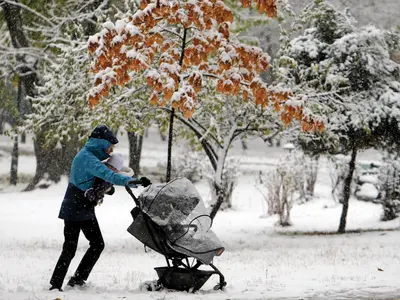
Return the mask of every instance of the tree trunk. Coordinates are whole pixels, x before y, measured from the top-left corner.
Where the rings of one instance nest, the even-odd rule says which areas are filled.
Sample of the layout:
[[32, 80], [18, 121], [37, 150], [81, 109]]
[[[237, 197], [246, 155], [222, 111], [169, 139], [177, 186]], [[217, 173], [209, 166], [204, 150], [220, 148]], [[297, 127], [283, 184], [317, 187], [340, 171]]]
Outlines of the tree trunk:
[[10, 184], [12, 185], [16, 185], [18, 180], [18, 159], [19, 155], [18, 144], [18, 136], [17, 134], [14, 138], [14, 143], [12, 153], [11, 165], [10, 178]]
[[248, 146], [246, 140], [242, 138], [241, 141], [241, 145], [243, 150], [248, 150]]
[[[30, 46], [27, 38], [23, 30], [23, 22], [21, 13], [21, 9], [19, 6], [2, 1], [0, 0], [4, 14], [5, 19], [8, 27], [11, 39], [12, 44], [14, 48], [27, 48]], [[26, 92], [29, 96], [33, 96], [35, 88], [35, 84], [37, 81], [37, 77], [36, 70], [27, 65], [26, 60], [26, 55], [21, 55], [17, 58], [20, 63], [19, 67], [17, 70], [24, 85]], [[18, 3], [18, 0], [13, 1]]]
[[166, 182], [169, 182], [171, 179], [172, 157], [172, 153], [173, 133], [173, 127], [174, 117], [175, 111], [173, 107], [170, 114], [169, 126], [168, 145], [168, 154], [167, 163], [166, 178]]
[[49, 184], [48, 182], [54, 182], [56, 183], [60, 181], [63, 167], [61, 164], [62, 149], [54, 146], [56, 145], [50, 145], [46, 148], [44, 147], [45, 143], [45, 135], [42, 133], [37, 133], [34, 140], [34, 147], [37, 165], [36, 166], [36, 171], [34, 177], [24, 191], [30, 191], [34, 189], [39, 183], [44, 178], [48, 183], [44, 183], [41, 187], [46, 188]]
[[0, 134], [3, 134], [4, 130], [4, 110], [2, 110], [0, 114]]
[[226, 197], [224, 189], [222, 188], [214, 181], [213, 184], [213, 188], [215, 193], [216, 199], [215, 204], [211, 206], [212, 210], [211, 208], [210, 216], [212, 220], [214, 219], [221, 206], [224, 201]]
[[129, 167], [133, 169], [135, 178], [136, 177], [137, 179], [140, 173], [140, 163], [142, 150], [143, 140], [143, 136], [137, 134], [133, 132], [128, 132], [129, 148]]
[[[96, 24], [98, 20], [96, 16], [95, 15], [91, 18], [82, 20], [82, 25], [84, 29], [84, 35], [88, 37], [95, 34], [97, 30], [96, 25]], [[95, 0], [89, 5], [85, 7], [84, 11], [89, 13], [94, 11], [106, 0]], [[109, 1], [107, 1], [105, 8], [109, 8]], [[86, 5], [85, 1], [81, 4]]]
[[[171, 175], [172, 153], [173, 133], [173, 125], [175, 113], [175, 109], [173, 107], [171, 110], [169, 124], [168, 146], [167, 170], [166, 171], [166, 182], [169, 182], [171, 179]], [[183, 35], [181, 47], [181, 52], [180, 57], [179, 64], [182, 68], [183, 63], [185, 50], [186, 46], [187, 29], [186, 27], [183, 31]]]
[[351, 192], [351, 185], [355, 168], [355, 164], [357, 153], [357, 148], [354, 144], [351, 155], [351, 159], [349, 163], [349, 171], [344, 181], [343, 200], [343, 207], [339, 226], [338, 231], [338, 233], [345, 233], [347, 216], [349, 205], [349, 200]]
[[[18, 167], [19, 151], [18, 146], [19, 138], [17, 134], [14, 138], [14, 143], [12, 153], [11, 165], [10, 176], [10, 184], [12, 185], [16, 185], [18, 181]], [[20, 111], [22, 101], [25, 99], [25, 96], [23, 88], [23, 84], [22, 80], [18, 80], [18, 88], [16, 104], [18, 112]], [[18, 120], [16, 120], [16, 125], [18, 124]]]
[[229, 178], [224, 178], [223, 173], [225, 166], [226, 158], [230, 147], [234, 139], [236, 129], [236, 125], [233, 125], [229, 133], [225, 138], [223, 148], [219, 151], [217, 164], [216, 166], [214, 178], [213, 183], [213, 189], [215, 190], [216, 200], [215, 204], [212, 207], [210, 214], [211, 219], [215, 219], [214, 218], [221, 207], [222, 203], [228, 200], [229, 192]]
[[60, 168], [59, 170], [60, 174], [65, 175], [69, 175], [70, 170], [73, 159], [82, 147], [82, 143], [79, 139], [78, 135], [75, 133], [70, 133], [70, 140], [65, 142], [61, 142], [61, 155], [59, 156], [61, 160], [60, 163]]

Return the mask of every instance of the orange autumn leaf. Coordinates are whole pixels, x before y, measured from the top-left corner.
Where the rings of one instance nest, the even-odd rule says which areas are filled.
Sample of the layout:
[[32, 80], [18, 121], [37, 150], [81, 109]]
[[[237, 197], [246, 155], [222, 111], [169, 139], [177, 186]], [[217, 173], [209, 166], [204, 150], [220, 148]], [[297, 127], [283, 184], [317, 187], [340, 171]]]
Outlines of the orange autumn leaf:
[[193, 111], [189, 110], [188, 110], [183, 113], [186, 119], [187, 117], [188, 119], [192, 117], [193, 113]]
[[92, 107], [96, 106], [99, 102], [100, 101], [100, 97], [97, 96], [99, 95], [94, 96], [90, 95], [88, 101], [89, 99], [89, 106]]
[[98, 48], [99, 44], [97, 43], [90, 43], [88, 47], [88, 50], [91, 55], [93, 55], [97, 48]]
[[140, 0], [140, 6], [139, 6], [141, 10], [145, 9], [151, 1], [149, 0]]
[[172, 98], [173, 94], [174, 91], [171, 89], [165, 88], [163, 91], [165, 99], [169, 101]]
[[249, 98], [249, 92], [246, 90], [244, 90], [243, 93], [243, 97], [244, 101], [246, 101], [247, 102]]
[[172, 106], [174, 109], [178, 109], [180, 105], [178, 101], [174, 101], [172, 104]]
[[251, 0], [241, 0], [242, 5], [245, 9], [246, 8], [251, 6]]
[[158, 104], [158, 97], [157, 93], [152, 93], [151, 97], [150, 98], [150, 103], [155, 106]]

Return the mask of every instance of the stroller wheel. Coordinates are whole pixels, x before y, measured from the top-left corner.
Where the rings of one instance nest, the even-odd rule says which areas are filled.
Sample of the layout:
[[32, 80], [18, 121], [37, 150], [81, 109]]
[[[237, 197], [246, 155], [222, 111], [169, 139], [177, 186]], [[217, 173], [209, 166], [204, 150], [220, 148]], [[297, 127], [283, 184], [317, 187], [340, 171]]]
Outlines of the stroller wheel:
[[220, 283], [215, 286], [214, 289], [215, 290], [224, 290], [224, 289], [227, 284], [228, 283], [224, 281], [222, 284], [222, 286]]

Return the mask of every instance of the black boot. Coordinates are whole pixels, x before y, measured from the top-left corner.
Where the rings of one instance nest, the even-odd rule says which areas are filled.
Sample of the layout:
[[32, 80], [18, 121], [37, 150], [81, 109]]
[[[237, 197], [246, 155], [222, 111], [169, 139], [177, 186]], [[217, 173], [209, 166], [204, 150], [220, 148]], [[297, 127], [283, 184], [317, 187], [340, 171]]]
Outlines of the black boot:
[[67, 285], [72, 287], [77, 286], [82, 286], [86, 284], [84, 280], [82, 279], [77, 278], [73, 277], [71, 277], [67, 284]]
[[51, 286], [49, 289], [49, 291], [57, 289], [58, 291], [63, 292], [63, 291], [61, 287]]

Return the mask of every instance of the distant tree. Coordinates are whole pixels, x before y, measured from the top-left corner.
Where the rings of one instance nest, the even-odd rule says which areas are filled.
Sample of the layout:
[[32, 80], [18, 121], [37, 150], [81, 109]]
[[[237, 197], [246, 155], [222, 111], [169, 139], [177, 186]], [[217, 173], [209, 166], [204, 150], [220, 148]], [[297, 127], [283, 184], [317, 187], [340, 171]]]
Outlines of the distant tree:
[[380, 200], [382, 204], [383, 211], [381, 219], [383, 221], [389, 221], [397, 218], [400, 211], [400, 165], [397, 154], [397, 158], [389, 156], [385, 158], [384, 164], [380, 167], [379, 180]]
[[398, 147], [400, 139], [400, 65], [391, 59], [391, 53], [399, 48], [400, 42], [398, 33], [378, 29], [372, 26], [358, 28], [354, 27], [349, 16], [336, 10], [330, 5], [321, 0], [316, 0], [312, 5], [308, 6], [297, 19], [292, 28], [299, 29], [300, 36], [288, 38], [282, 45], [278, 66], [282, 82], [291, 87], [298, 98], [305, 101], [304, 110], [311, 114], [319, 115], [326, 126], [326, 130], [321, 134], [303, 134], [300, 139], [304, 149], [314, 153], [339, 153], [350, 154], [349, 171], [344, 179], [343, 202], [343, 209], [338, 232], [345, 232], [347, 212], [349, 205], [350, 190], [357, 154], [361, 149]]
[[[97, 11], [105, 8], [106, 0], [89, 0], [84, 3], [78, 0], [59, 0], [51, 1], [41, 0], [29, 2], [2, 0], [0, 4], [4, 21], [8, 26], [6, 37], [0, 45], [0, 65], [1, 73], [17, 82], [16, 86], [21, 87], [19, 113], [20, 120], [25, 120], [29, 114], [37, 114], [36, 107], [41, 95], [47, 87], [42, 88], [45, 81], [63, 72], [64, 64], [58, 65], [61, 61], [58, 55], [62, 56], [62, 52], [57, 46], [68, 41], [78, 39], [75, 31], [71, 28], [71, 24], [80, 25], [83, 32], [90, 34], [91, 27], [95, 22]], [[57, 182], [68, 167], [68, 160], [75, 150], [77, 144], [71, 138], [67, 144], [63, 144], [61, 150], [56, 146], [59, 141], [54, 133], [54, 139], [49, 138], [54, 127], [49, 126], [49, 122], [32, 126], [29, 119], [26, 123], [18, 127], [18, 133], [29, 131], [34, 134], [34, 146], [37, 164], [35, 175], [26, 189], [31, 190], [35, 188], [42, 179], [46, 179]], [[49, 117], [49, 111], [55, 111], [48, 108], [44, 115]], [[46, 72], [58, 68], [55, 73], [51, 74]], [[66, 126], [62, 132], [72, 132]], [[49, 103], [44, 100], [40, 105], [44, 106]], [[64, 86], [69, 82], [64, 78]], [[62, 119], [67, 116], [61, 112]], [[73, 52], [80, 51], [71, 47]], [[60, 96], [60, 91], [56, 91], [56, 95]], [[36, 101], [34, 108], [30, 105]], [[57, 122], [50, 125], [58, 126]], [[65, 93], [64, 97], [71, 96]]]

